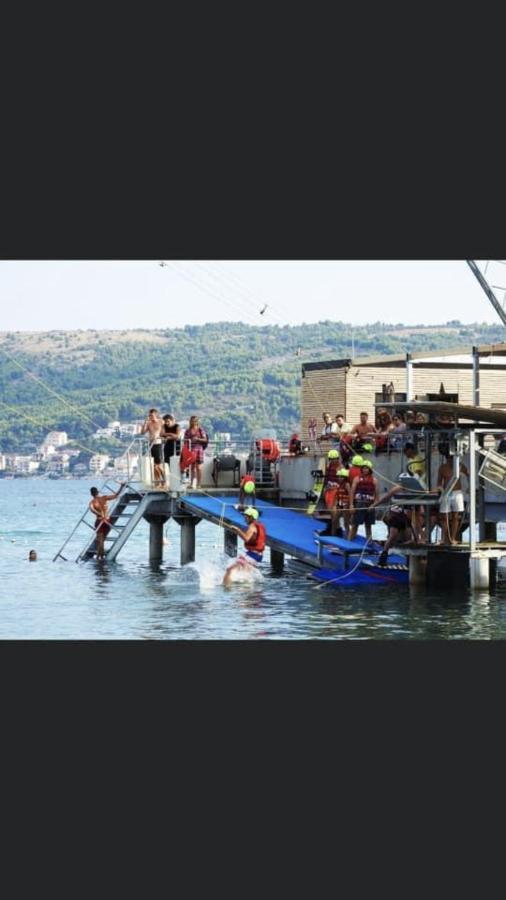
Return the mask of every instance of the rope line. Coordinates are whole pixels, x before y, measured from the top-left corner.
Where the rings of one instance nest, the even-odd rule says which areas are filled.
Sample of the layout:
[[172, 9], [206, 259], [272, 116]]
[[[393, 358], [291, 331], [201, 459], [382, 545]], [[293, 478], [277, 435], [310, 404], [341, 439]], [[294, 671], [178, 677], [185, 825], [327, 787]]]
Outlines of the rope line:
[[[17, 416], [21, 416], [34, 424], [47, 430], [48, 425], [35, 419], [28, 414], [15, 407], [13, 407], [1, 400], [0, 399], [0, 404], [16, 414]], [[76, 440], [72, 439], [69, 443], [75, 444], [85, 451], [95, 455], [99, 452], [96, 448], [92, 449]]]
[[36, 376], [26, 367], [17, 360], [2, 347], [0, 347], [0, 352], [4, 354], [13, 363], [26, 373], [30, 378], [42, 386], [45, 390], [53, 395], [71, 409], [93, 424], [97, 429], [101, 427], [88, 414], [83, 412], [68, 401], [61, 395], [45, 384], [43, 380]]

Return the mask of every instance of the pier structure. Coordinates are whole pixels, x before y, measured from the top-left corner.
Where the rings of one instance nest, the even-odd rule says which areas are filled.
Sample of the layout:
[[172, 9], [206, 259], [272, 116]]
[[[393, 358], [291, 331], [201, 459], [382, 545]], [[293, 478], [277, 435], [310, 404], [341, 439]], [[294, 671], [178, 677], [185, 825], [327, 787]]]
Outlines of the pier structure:
[[[382, 581], [382, 572], [361, 541], [351, 542], [318, 536], [317, 521], [306, 512], [316, 473], [325, 470], [328, 447], [313, 439], [301, 455], [290, 454], [281, 447], [266, 460], [263, 447], [255, 440], [242, 448], [235, 446], [228, 460], [212, 444], [206, 454], [200, 489], [184, 481], [175, 457], [167, 469], [164, 490], [154, 483], [152, 461], [146, 441], [136, 438], [134, 455], [139, 461], [137, 470], [130, 472], [126, 486], [110, 510], [111, 531], [106, 540], [106, 558], [114, 560], [142, 518], [149, 523], [149, 560], [155, 564], [163, 562], [164, 526], [172, 518], [180, 527], [180, 565], [196, 560], [198, 525], [203, 519], [220, 526], [245, 524], [241, 512], [236, 509], [239, 477], [254, 471], [257, 487], [256, 502], [265, 520], [272, 569], [281, 573], [287, 556], [312, 570], [335, 571], [337, 555], [341, 571], [368, 569], [369, 580]], [[506, 556], [506, 542], [497, 540], [497, 523], [506, 521], [506, 459], [494, 450], [498, 437], [506, 432], [506, 410], [417, 398], [376, 403], [384, 409], [422, 414], [423, 423], [406, 429], [401, 436], [390, 434], [370, 457], [383, 494], [397, 484], [401, 489], [394, 501], [405, 507], [423, 507], [427, 524], [440, 500], [436, 481], [443, 450], [452, 461], [453, 477], [445, 492], [449, 494], [465, 464], [469, 473], [468, 520], [455, 547], [435, 543], [432, 530], [426, 528], [426, 542], [403, 546], [388, 556], [392, 571], [407, 570], [411, 584], [444, 587], [486, 589], [495, 583], [498, 562]], [[94, 558], [96, 551], [93, 517], [87, 510], [55, 558], [83, 560]], [[414, 443], [425, 464], [425, 475], [417, 489], [408, 489], [409, 461], [404, 450], [407, 442]], [[238, 551], [237, 535], [223, 526], [223, 551], [232, 558]], [[479, 400], [480, 384], [479, 353], [474, 353], [473, 399]], [[406, 395], [412, 393], [411, 360], [406, 360]], [[86, 540], [75, 555], [70, 545], [85, 532]], [[114, 493], [117, 485], [104, 484], [100, 493]]]

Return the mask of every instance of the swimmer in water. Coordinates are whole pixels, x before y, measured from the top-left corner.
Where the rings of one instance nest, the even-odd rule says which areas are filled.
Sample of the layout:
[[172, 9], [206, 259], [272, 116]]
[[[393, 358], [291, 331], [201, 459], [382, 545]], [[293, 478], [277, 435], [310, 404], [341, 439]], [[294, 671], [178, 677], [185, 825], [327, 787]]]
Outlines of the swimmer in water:
[[29, 561], [37, 561], [37, 554], [35, 550], [31, 550], [29, 551], [29, 555], [28, 557]]
[[246, 553], [240, 557], [226, 570], [223, 581], [223, 586], [230, 586], [234, 580], [234, 573], [241, 569], [252, 572], [262, 560], [266, 541], [266, 533], [265, 526], [258, 522], [259, 512], [254, 507], [249, 507], [244, 511], [244, 515], [247, 525], [246, 531], [235, 526], [226, 526], [232, 531], [236, 532], [243, 540]]

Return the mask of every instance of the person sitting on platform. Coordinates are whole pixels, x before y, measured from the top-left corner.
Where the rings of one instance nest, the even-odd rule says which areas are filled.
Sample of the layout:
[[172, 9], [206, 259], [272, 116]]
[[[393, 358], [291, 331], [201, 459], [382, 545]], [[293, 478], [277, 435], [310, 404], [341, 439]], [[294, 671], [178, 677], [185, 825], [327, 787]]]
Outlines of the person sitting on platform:
[[376, 522], [374, 509], [371, 509], [372, 504], [378, 499], [379, 492], [378, 487], [378, 481], [373, 474], [372, 469], [372, 463], [368, 460], [363, 462], [360, 475], [354, 478], [351, 488], [350, 499], [350, 507], [353, 511], [352, 525], [349, 538], [351, 541], [355, 539], [359, 525], [365, 524], [366, 536], [367, 540], [372, 540], [372, 525]]
[[258, 564], [262, 562], [264, 549], [266, 542], [266, 531], [265, 527], [262, 523], [258, 522], [259, 514], [258, 510], [252, 507], [248, 507], [244, 512], [244, 516], [246, 520], [247, 526], [246, 531], [234, 525], [225, 525], [230, 530], [238, 534], [244, 540], [245, 555], [240, 557], [226, 570], [223, 581], [223, 586], [229, 586], [234, 580], [234, 572], [241, 568], [254, 569]]
[[332, 416], [328, 413], [324, 413], [323, 416], [324, 426], [321, 432], [319, 440], [321, 441], [330, 442], [332, 446], [338, 442], [339, 435], [338, 434], [338, 427], [336, 423], [332, 421]]
[[402, 415], [395, 413], [392, 417], [392, 428], [389, 437], [389, 446], [391, 451], [399, 451], [402, 447], [402, 438], [400, 437], [407, 427]]
[[377, 425], [376, 448], [376, 454], [379, 454], [388, 452], [389, 446], [389, 436], [393, 427], [390, 414], [384, 409], [379, 409], [377, 415]]
[[337, 414], [335, 418], [335, 422], [337, 426], [337, 432], [339, 437], [352, 433], [352, 428], [351, 424], [347, 423], [344, 418], [343, 414]]
[[377, 433], [377, 429], [373, 424], [369, 422], [368, 413], [364, 411], [360, 413], [360, 422], [354, 425], [350, 433], [354, 440], [354, 446], [359, 449], [367, 438]]

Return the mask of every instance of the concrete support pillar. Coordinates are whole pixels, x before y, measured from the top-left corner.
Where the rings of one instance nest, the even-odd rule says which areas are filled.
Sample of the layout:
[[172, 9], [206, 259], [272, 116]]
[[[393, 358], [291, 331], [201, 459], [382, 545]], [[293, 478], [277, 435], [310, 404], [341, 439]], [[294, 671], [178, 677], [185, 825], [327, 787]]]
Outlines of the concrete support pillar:
[[488, 589], [490, 582], [490, 560], [485, 556], [479, 553], [471, 553], [469, 562], [470, 570], [470, 587], [473, 589]]
[[154, 517], [150, 520], [149, 543], [149, 559], [150, 563], [161, 563], [163, 560], [163, 533], [164, 521], [162, 518]]
[[270, 552], [270, 556], [271, 566], [273, 570], [276, 574], [282, 574], [284, 567], [284, 553], [275, 549], [271, 547]]
[[409, 555], [409, 583], [413, 585], [425, 585], [426, 580], [427, 557], [421, 556]]
[[181, 530], [180, 536], [181, 566], [195, 561], [195, 530], [196, 524], [193, 518], [189, 517], [181, 520], [180, 524]]
[[231, 531], [225, 527], [224, 532], [224, 553], [230, 557], [237, 557], [238, 535], [234, 532]]

